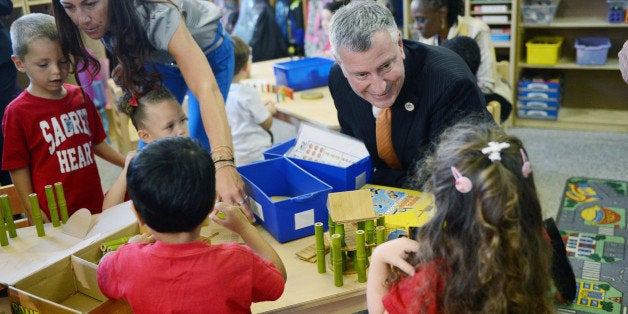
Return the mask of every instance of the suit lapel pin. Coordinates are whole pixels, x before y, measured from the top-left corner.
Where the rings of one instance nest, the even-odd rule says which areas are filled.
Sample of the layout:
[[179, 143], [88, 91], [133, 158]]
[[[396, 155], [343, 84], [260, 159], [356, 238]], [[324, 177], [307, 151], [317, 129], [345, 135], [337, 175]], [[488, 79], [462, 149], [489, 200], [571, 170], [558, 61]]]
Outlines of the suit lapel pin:
[[404, 106], [407, 111], [413, 111], [415, 108], [414, 104], [410, 103], [412, 102], [408, 102], [404, 104], [406, 105]]

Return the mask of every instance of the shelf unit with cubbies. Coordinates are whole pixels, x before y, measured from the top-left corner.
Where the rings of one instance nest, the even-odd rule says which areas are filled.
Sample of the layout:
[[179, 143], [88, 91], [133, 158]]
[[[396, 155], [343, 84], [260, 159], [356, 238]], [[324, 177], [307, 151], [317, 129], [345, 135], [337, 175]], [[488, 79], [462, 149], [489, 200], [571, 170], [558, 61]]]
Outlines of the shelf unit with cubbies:
[[[518, 79], [524, 73], [559, 74], [563, 77], [562, 99], [557, 121], [527, 119], [514, 117], [514, 126], [560, 129], [595, 131], [628, 132], [628, 86], [621, 77], [617, 55], [627, 37], [628, 23], [608, 23], [608, 6], [606, 0], [564, 0], [559, 3], [555, 16], [550, 24], [525, 24], [520, 14], [517, 18], [517, 31], [515, 49], [515, 74]], [[561, 57], [555, 65], [545, 65], [527, 64], [526, 59], [526, 42], [536, 36], [560, 36], [564, 38], [561, 48]], [[575, 42], [577, 37], [609, 37], [611, 44], [605, 65], [577, 65]], [[520, 9], [525, 0], [518, 0], [518, 6]]]
[[493, 40], [497, 61], [505, 60], [509, 62], [509, 75], [506, 79], [510, 82], [514, 82], [514, 63], [512, 62], [514, 55], [513, 43], [515, 42], [514, 37], [516, 34], [516, 27], [517, 5], [513, 5], [513, 1], [509, 0], [465, 0], [465, 15], [481, 19], [487, 23], [492, 31], [503, 29], [509, 29], [510, 38], [507, 40]]
[[[509, 62], [509, 74], [507, 78], [510, 82], [514, 82], [514, 46], [516, 33], [516, 26], [517, 6], [512, 4], [517, 0], [464, 0], [465, 10], [464, 15], [477, 17], [482, 16], [506, 16], [508, 21], [494, 21], [496, 22], [486, 21], [491, 29], [504, 28], [510, 28], [510, 40], [493, 41], [493, 45], [495, 49], [497, 61], [505, 60]], [[403, 2], [403, 34], [405, 38], [410, 38], [412, 25], [413, 21], [411, 16], [410, 5], [411, 0], [407, 0]], [[484, 5], [502, 5], [506, 7], [506, 10], [501, 12], [481, 12], [473, 8]]]

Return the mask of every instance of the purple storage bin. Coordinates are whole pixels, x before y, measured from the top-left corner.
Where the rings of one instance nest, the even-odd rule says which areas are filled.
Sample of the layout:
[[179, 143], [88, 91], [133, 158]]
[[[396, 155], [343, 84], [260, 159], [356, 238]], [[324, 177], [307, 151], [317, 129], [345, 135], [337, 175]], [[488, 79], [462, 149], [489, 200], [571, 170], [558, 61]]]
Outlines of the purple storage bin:
[[611, 46], [610, 39], [606, 37], [583, 37], [579, 38], [576, 38], [575, 45], [576, 50], [577, 48], [577, 64], [582, 65], [602, 65], [606, 63], [606, 60], [610, 46]]

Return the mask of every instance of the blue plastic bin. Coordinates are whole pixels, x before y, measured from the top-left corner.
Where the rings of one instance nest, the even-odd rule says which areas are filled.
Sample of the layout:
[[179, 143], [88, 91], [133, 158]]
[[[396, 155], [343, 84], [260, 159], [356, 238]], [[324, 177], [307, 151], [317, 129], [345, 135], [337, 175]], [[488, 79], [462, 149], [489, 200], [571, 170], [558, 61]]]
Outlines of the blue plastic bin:
[[274, 73], [276, 80], [276, 84], [290, 87], [295, 91], [310, 89], [323, 86], [327, 87], [330, 69], [334, 62], [332, 59], [316, 57], [306, 58], [297, 60], [278, 63], [274, 64]]
[[608, 51], [611, 45], [609, 38], [603, 37], [582, 37], [580, 38], [576, 38], [575, 45], [576, 50], [577, 48], [577, 64], [582, 65], [602, 65], [606, 63]]
[[[287, 158], [306, 171], [329, 185], [333, 188], [332, 192], [339, 192], [360, 189], [362, 186], [370, 181], [372, 174], [372, 163], [370, 157], [366, 157], [355, 163], [347, 167], [340, 167], [307, 160], [289, 157]], [[264, 152], [265, 159], [279, 158], [282, 157], [295, 145], [296, 139], [293, 139], [276, 145]]]
[[[310, 174], [285, 157], [281, 157], [238, 167], [239, 172], [244, 180], [246, 192], [250, 197], [250, 205], [258, 223], [262, 226], [281, 243], [300, 238], [314, 234], [314, 223], [322, 222], [327, 229], [328, 213], [326, 206], [328, 193], [332, 190], [330, 186]], [[274, 201], [270, 198], [279, 196], [288, 198]]]
[[285, 142], [276, 144], [274, 145], [263, 153], [264, 159], [266, 160], [283, 157], [284, 154], [291, 148], [295, 145], [296, 141], [296, 139], [292, 139]]

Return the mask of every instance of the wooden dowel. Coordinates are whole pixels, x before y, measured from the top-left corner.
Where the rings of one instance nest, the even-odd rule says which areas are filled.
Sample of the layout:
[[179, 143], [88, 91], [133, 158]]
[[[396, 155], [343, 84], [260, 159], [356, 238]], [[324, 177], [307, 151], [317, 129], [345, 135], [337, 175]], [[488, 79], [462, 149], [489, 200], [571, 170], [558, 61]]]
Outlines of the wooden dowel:
[[0, 203], [2, 207], [2, 209], [4, 213], [5, 221], [8, 233], [10, 238], [14, 238], [18, 236], [17, 235], [16, 226], [14, 222], [12, 209], [10, 204], [8, 195], [6, 194], [2, 194], [4, 195], [0, 195]]
[[355, 270], [357, 271], [358, 277], [358, 282], [363, 283], [367, 281], [366, 274], [366, 264], [367, 256], [366, 258], [365, 235], [365, 230], [357, 230], [356, 233], [356, 264]]
[[60, 212], [61, 217], [61, 221], [65, 224], [67, 221], [69, 217], [68, 216], [68, 212], [67, 205], [63, 188], [61, 181], [54, 184], [54, 185], [56, 196], [58, 201], [58, 205]]
[[331, 236], [332, 240], [332, 245], [333, 259], [334, 279], [334, 283], [337, 288], [343, 285], [343, 269], [341, 244], [342, 240], [342, 236], [339, 234], [334, 234]]
[[29, 196], [29, 200], [31, 208], [31, 214], [33, 218], [36, 228], [38, 237], [41, 237], [45, 236], [45, 233], [43, 221], [41, 210], [38, 202], [38, 198], [36, 193], [31, 193]]
[[318, 273], [325, 273], [326, 271], [325, 251], [324, 238], [324, 227], [322, 222], [317, 222], [314, 226], [315, 230], [316, 248], [317, 263], [318, 269]]
[[376, 244], [379, 245], [385, 242], [385, 227], [383, 226], [378, 226], [375, 228], [376, 240]]
[[60, 223], [57, 205], [53, 191], [53, 189], [52, 185], [45, 185], [45, 192], [46, 196], [51, 219], [53, 227], [58, 227], [61, 225]]

